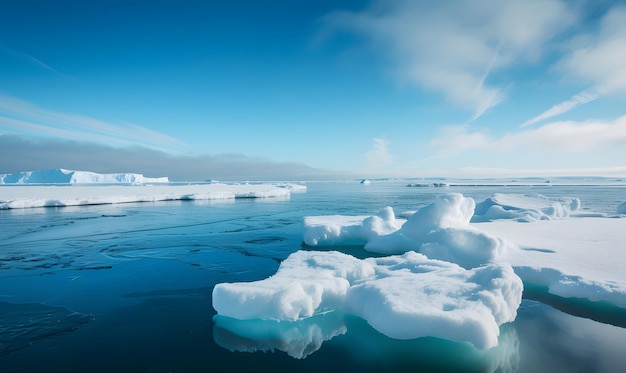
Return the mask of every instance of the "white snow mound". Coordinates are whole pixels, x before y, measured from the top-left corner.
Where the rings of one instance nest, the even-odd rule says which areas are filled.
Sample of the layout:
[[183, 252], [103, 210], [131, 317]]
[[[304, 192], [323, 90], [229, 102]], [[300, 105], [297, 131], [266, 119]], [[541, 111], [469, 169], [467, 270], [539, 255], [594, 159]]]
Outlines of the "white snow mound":
[[410, 216], [406, 221], [395, 218], [391, 207], [386, 208], [374, 216], [358, 216], [354, 217], [336, 216], [312, 216], [304, 218], [304, 241], [306, 245], [315, 246], [363, 244], [366, 251], [384, 254], [400, 254], [410, 251], [418, 251], [433, 259], [445, 260], [456, 263], [466, 268], [479, 266], [495, 259], [510, 246], [515, 246], [507, 241], [483, 232], [469, 225], [475, 206], [474, 200], [457, 193], [439, 195], [433, 203], [422, 208]]
[[422, 254], [411, 252], [398, 256], [360, 260], [339, 252], [298, 251], [284, 260], [275, 275], [263, 280], [247, 283], [224, 283], [216, 285], [213, 291], [213, 305], [219, 315], [242, 320], [276, 320], [293, 321], [333, 310], [347, 311], [363, 318], [378, 331], [392, 338], [405, 339], [433, 336], [460, 342], [469, 342], [480, 350], [497, 346], [500, 325], [514, 320], [521, 300], [522, 283], [509, 265], [494, 263], [468, 270], [452, 263], [429, 259]]
[[521, 222], [528, 222], [542, 220], [551, 220], [569, 217], [571, 213], [580, 209], [581, 205], [579, 198], [567, 197], [548, 197], [538, 194], [530, 195], [497, 193], [491, 197], [476, 205], [472, 222], [483, 222], [504, 219], [512, 219]]

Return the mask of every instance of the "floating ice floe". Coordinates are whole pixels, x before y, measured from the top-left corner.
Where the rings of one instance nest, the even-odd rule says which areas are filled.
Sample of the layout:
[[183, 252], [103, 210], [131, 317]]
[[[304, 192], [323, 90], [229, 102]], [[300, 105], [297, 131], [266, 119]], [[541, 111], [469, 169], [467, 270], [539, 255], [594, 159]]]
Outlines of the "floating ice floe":
[[620, 214], [626, 214], [626, 202], [622, 202], [617, 208], [617, 213]]
[[340, 215], [326, 216], [308, 216], [304, 218], [304, 241], [307, 245], [314, 246], [325, 246], [337, 244], [347, 245], [354, 244], [365, 244], [374, 238], [394, 232], [401, 228], [405, 221], [396, 219], [392, 207], [386, 207], [375, 215], [369, 216], [344, 216]]
[[624, 274], [624, 242], [626, 242], [626, 218], [605, 218], [583, 217], [549, 221], [539, 221], [521, 224], [511, 220], [504, 220], [487, 223], [479, 223], [473, 224], [485, 231], [516, 243], [518, 248], [506, 251], [500, 259], [511, 264], [519, 276], [527, 283], [546, 287], [549, 293], [565, 298], [585, 299], [592, 302], [604, 302], [626, 310], [626, 278]]
[[500, 325], [514, 320], [521, 300], [522, 283], [509, 265], [502, 263], [491, 263], [468, 270], [453, 263], [430, 259], [418, 253], [410, 252], [403, 255], [360, 260], [340, 252], [298, 251], [283, 261], [275, 275], [263, 280], [247, 283], [224, 283], [216, 285], [213, 291], [213, 305], [219, 316], [242, 320], [267, 320], [294, 321], [331, 311], [349, 312], [364, 319], [378, 331], [392, 338], [409, 339], [432, 336], [459, 342], [468, 342], [480, 350], [497, 346]]
[[510, 246], [509, 242], [480, 231], [470, 225], [475, 205], [473, 200], [456, 193], [441, 195], [431, 204], [422, 208], [405, 220], [396, 219], [392, 207], [387, 207], [374, 216], [345, 217], [341, 216], [320, 216], [306, 217], [304, 221], [304, 243], [311, 246], [322, 246], [348, 244], [363, 244], [366, 251], [386, 254], [400, 254], [411, 250], [420, 252], [433, 259], [440, 259], [456, 263], [464, 267], [469, 268], [484, 264], [494, 259]]
[[41, 207], [53, 207], [144, 202], [150, 202], [180, 200], [221, 200], [243, 198], [288, 198], [292, 191], [301, 191], [306, 190], [305, 186], [294, 184], [210, 184], [168, 185], [112, 185], [108, 186], [90, 185], [44, 186], [0, 186], [0, 209], [11, 209]]
[[[500, 194], [486, 200], [491, 207], [478, 212], [492, 211], [476, 219], [470, 215], [472, 200], [453, 194], [448, 194], [439, 197], [434, 203], [415, 212], [406, 213], [407, 221], [390, 217], [391, 213], [386, 211], [386, 226], [391, 226], [391, 222], [400, 227], [397, 231], [374, 229], [374, 233], [368, 233], [369, 226], [363, 223], [368, 217], [317, 216], [305, 218], [305, 243], [312, 246], [352, 244], [353, 232], [357, 231], [365, 241], [364, 249], [381, 253], [396, 254], [411, 250], [419, 251], [429, 257], [454, 262], [469, 268], [494, 260], [510, 263], [525, 283], [547, 287], [549, 293], [565, 298], [579, 298], [594, 302], [602, 301], [626, 310], [626, 283], [622, 258], [624, 243], [626, 239], [626, 220], [618, 218], [590, 217], [570, 213], [579, 209], [580, 201], [571, 197], [551, 198], [539, 196], [506, 195]], [[321, 233], [326, 230], [338, 233], [333, 236]], [[507, 213], [494, 214], [496, 210]], [[623, 205], [617, 208], [619, 214]]]
[[[408, 220], [396, 219], [390, 206], [371, 216], [317, 216], [305, 218], [304, 242], [312, 246], [320, 246], [362, 243], [365, 249], [388, 254], [404, 254], [362, 260], [337, 252], [298, 251], [286, 259], [273, 277], [250, 283], [226, 283], [216, 285], [213, 292], [213, 305], [230, 330], [237, 330], [237, 320], [275, 320], [296, 322], [332, 311], [345, 312], [362, 318], [382, 334], [395, 339], [411, 339], [429, 336], [460, 342], [468, 342], [478, 349], [489, 349], [497, 344], [501, 325], [514, 320], [521, 300], [524, 284], [546, 286], [549, 292], [563, 298], [582, 298], [591, 303], [602, 302], [626, 310], [626, 281], [623, 276], [622, 250], [626, 237], [626, 219], [590, 217], [566, 218], [581, 205], [577, 199], [500, 195], [488, 200], [489, 209], [480, 210], [484, 220], [498, 219], [490, 222], [470, 223], [476, 207], [473, 200], [451, 192], [440, 196], [431, 204], [407, 216]], [[595, 307], [573, 301], [579, 307]]]
[[571, 213], [580, 209], [581, 204], [579, 198], [565, 197], [548, 197], [538, 194], [533, 195], [509, 194], [496, 193], [493, 197], [488, 198], [482, 202], [476, 204], [472, 222], [480, 222], [497, 220], [502, 219], [513, 219], [520, 222], [527, 222], [541, 220], [550, 220], [568, 217]]

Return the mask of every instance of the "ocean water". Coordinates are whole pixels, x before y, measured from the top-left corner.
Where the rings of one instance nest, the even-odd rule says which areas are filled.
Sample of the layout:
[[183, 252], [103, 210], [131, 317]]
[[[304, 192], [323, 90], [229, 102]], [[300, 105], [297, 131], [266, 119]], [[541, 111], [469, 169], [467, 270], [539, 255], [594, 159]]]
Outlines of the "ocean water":
[[[467, 186], [408, 188], [404, 182], [374, 182], [366, 186], [355, 183], [308, 183], [308, 192], [294, 193], [287, 199], [248, 199], [232, 201], [182, 201], [0, 211], [0, 372], [209, 372], [258, 370], [312, 372], [352, 371], [371, 372], [461, 371], [466, 372], [626, 372], [626, 318], [623, 313], [596, 322], [577, 310], [575, 302], [563, 304], [542, 293], [542, 289], [528, 289], [515, 322], [502, 326], [498, 348], [479, 352], [469, 345], [430, 338], [402, 341], [385, 337], [354, 316], [334, 312], [317, 316], [304, 322], [276, 324], [268, 334], [267, 323], [244, 322], [234, 326], [216, 315], [211, 304], [211, 292], [216, 283], [260, 280], [274, 274], [280, 262], [295, 250], [310, 249], [302, 245], [303, 217], [311, 215], [370, 215], [389, 205], [397, 212], [413, 211], [433, 201], [440, 193], [459, 192], [479, 202], [495, 193], [538, 193], [548, 196], [580, 197], [583, 212], [615, 213], [616, 207], [626, 200], [626, 186]], [[358, 247], [332, 248], [360, 257], [371, 255]], [[239, 327], [243, 333], [232, 333]]]

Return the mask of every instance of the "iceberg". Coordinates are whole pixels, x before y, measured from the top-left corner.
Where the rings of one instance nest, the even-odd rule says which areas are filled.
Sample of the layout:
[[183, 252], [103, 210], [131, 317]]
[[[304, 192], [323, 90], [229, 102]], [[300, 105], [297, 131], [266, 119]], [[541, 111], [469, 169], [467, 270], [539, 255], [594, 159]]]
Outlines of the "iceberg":
[[158, 183], [169, 183], [169, 179], [165, 177], [150, 178], [141, 174], [131, 173], [123, 173], [103, 174], [85, 171], [78, 171], [62, 169], [49, 169], [51, 170], [30, 171], [11, 174], [0, 174], [0, 184], [135, 184]]
[[282, 262], [276, 274], [266, 279], [253, 282], [216, 284], [213, 291], [213, 305], [219, 316], [240, 320], [270, 320], [291, 322], [330, 312], [347, 312], [363, 318], [375, 329], [391, 338], [410, 339], [432, 336], [459, 342], [468, 342], [480, 350], [497, 346], [500, 325], [514, 320], [521, 301], [522, 283], [511, 267], [504, 263], [491, 263], [468, 270], [453, 263], [430, 259], [420, 253], [408, 252], [401, 256], [360, 259], [335, 251], [326, 252], [302, 250], [292, 254]]

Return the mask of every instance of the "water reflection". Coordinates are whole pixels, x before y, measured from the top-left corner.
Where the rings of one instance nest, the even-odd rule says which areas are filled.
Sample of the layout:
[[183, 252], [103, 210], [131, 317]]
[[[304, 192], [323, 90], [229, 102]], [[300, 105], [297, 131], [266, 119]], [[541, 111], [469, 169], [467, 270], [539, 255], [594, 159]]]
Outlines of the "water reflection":
[[287, 322], [255, 320], [238, 320], [218, 315], [214, 316], [214, 339], [217, 344], [231, 351], [252, 352], [258, 351], [271, 352], [277, 350], [285, 352], [290, 356], [297, 359], [303, 359], [321, 348], [323, 342], [327, 341], [338, 335], [344, 334], [347, 330], [343, 320], [343, 316], [336, 312], [332, 312], [293, 322]]
[[524, 300], [518, 312], [518, 317], [514, 324], [523, 343], [520, 350], [522, 358], [519, 371], [528, 372], [553, 372], [557, 371], [606, 373], [619, 371], [623, 372], [626, 367], [626, 356], [623, 352], [626, 341], [626, 330], [622, 328], [565, 313], [540, 302], [528, 300]]
[[402, 371], [415, 368], [436, 369], [440, 371], [513, 372], [518, 371], [520, 358], [518, 334], [511, 324], [502, 325], [498, 346], [484, 351], [477, 350], [468, 343], [460, 343], [427, 337], [411, 340], [399, 340], [388, 338], [372, 328], [363, 320], [354, 316], [337, 312], [331, 312], [294, 322], [287, 322], [252, 320], [238, 320], [218, 315], [214, 316], [213, 337], [218, 345], [233, 352], [270, 352], [281, 351], [296, 359], [304, 359], [321, 349], [323, 343], [329, 344], [329, 348], [338, 348], [349, 354], [359, 366], [378, 367], [385, 371]]

